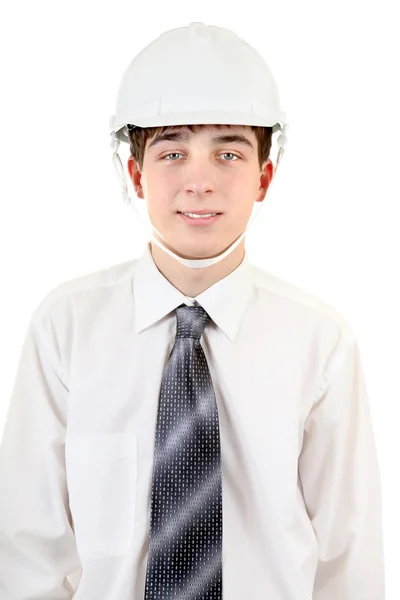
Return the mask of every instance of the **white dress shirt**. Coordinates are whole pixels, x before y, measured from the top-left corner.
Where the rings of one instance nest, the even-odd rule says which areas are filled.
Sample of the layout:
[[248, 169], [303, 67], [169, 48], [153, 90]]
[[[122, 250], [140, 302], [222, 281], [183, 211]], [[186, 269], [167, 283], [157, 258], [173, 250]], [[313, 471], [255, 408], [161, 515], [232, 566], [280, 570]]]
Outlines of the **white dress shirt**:
[[[194, 298], [212, 317], [200, 339], [214, 385], [220, 423], [223, 494], [223, 598], [227, 600], [384, 600], [384, 574], [380, 475], [366, 388], [357, 341], [348, 323], [325, 302], [248, 262], [248, 254], [234, 271]], [[175, 340], [177, 306], [191, 301], [173, 286], [156, 267], [148, 242], [141, 257], [65, 282], [50, 291], [32, 313], [22, 350], [0, 448], [0, 600], [143, 600], [149, 544], [151, 486], [158, 401], [163, 372]]]

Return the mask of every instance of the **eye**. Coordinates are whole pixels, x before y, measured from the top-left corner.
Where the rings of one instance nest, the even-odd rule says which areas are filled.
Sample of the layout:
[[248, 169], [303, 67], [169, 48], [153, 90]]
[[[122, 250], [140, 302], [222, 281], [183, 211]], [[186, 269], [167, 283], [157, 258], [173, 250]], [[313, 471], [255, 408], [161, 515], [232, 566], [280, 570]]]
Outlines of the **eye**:
[[[182, 154], [177, 152], [173, 153], [170, 153], [164, 156], [161, 160], [164, 160], [171, 156], [178, 155], [182, 156]], [[228, 155], [230, 155], [236, 157], [238, 160], [239, 158], [236, 154], [229, 152], [225, 152], [227, 153], [223, 153], [219, 156]], [[230, 160], [226, 161], [227, 162], [234, 162], [236, 161]], [[172, 161], [168, 160], [170, 162], [174, 162], [172, 159]]]
[[[227, 153], [222, 153], [222, 155], [229, 155], [237, 157], [235, 158], [239, 158], [236, 154], [229, 152], [225, 152]], [[236, 162], [231, 160], [229, 161], [227, 162]]]
[[162, 160], [163, 160], [170, 156], [176, 155], [180, 155], [182, 154], [175, 152], [177, 153], [171, 153], [163, 157], [162, 156]]

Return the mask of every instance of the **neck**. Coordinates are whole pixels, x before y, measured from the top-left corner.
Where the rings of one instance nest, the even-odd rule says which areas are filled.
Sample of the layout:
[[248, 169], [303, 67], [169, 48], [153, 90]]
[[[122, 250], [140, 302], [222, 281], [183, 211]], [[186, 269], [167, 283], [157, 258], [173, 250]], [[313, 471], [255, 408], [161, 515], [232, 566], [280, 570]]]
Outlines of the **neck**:
[[196, 269], [185, 266], [177, 260], [168, 254], [151, 241], [149, 243], [152, 256], [155, 263], [158, 269], [173, 286], [186, 296], [193, 297], [197, 296], [218, 281], [227, 276], [239, 266], [243, 260], [245, 255], [245, 237], [239, 244], [227, 257], [217, 263], [208, 267], [201, 269]]

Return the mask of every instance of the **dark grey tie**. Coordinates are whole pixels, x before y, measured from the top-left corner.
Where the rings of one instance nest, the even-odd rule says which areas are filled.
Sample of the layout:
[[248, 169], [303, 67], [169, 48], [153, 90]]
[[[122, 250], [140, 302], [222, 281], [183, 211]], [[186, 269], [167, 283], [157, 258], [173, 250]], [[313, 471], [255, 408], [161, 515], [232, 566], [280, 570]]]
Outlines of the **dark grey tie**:
[[212, 382], [205, 355], [200, 343], [200, 338], [210, 317], [200, 305], [192, 306], [181, 305], [176, 309], [177, 325], [175, 342], [164, 370], [158, 408], [152, 484], [149, 554], [146, 577], [145, 600], [222, 600], [222, 486], [218, 411]]

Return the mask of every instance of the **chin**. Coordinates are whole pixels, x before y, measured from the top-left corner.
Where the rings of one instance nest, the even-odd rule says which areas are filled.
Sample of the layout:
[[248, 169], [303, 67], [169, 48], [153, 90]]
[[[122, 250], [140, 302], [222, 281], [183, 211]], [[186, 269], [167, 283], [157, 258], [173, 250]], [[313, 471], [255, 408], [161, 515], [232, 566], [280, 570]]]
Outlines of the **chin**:
[[213, 258], [221, 254], [225, 249], [225, 247], [216, 247], [216, 244], [208, 243], [210, 244], [200, 243], [185, 243], [179, 242], [175, 244], [171, 244], [165, 240], [163, 242], [166, 247], [182, 258], [191, 260], [192, 259], [196, 259]]

